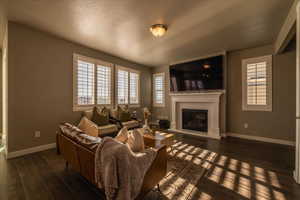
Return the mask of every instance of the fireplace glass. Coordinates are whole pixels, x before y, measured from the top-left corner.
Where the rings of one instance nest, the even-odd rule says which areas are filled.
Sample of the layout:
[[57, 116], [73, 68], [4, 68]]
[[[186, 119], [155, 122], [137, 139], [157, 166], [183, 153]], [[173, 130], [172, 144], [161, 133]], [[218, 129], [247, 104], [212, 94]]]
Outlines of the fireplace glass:
[[207, 132], [208, 130], [208, 110], [189, 109], [182, 109], [182, 127], [183, 129], [196, 131], [203, 132]]

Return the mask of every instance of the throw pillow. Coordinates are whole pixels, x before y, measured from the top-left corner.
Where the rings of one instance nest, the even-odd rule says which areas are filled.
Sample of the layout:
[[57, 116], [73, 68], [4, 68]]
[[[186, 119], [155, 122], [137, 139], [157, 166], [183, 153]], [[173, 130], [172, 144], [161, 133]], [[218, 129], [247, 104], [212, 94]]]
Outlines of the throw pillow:
[[88, 135], [95, 137], [98, 137], [98, 128], [96, 124], [91, 121], [86, 117], [82, 117], [82, 118], [78, 126], [78, 128]]
[[110, 110], [110, 115], [114, 118], [119, 120], [118, 111], [118, 107], [116, 108], [114, 108]]
[[127, 127], [123, 127], [119, 132], [117, 136], [115, 138], [116, 140], [122, 143], [123, 143], [127, 142], [128, 138], [128, 132]]
[[128, 109], [122, 109], [120, 106], [119, 109], [119, 120], [122, 122], [126, 122], [131, 120], [131, 114]]
[[104, 126], [109, 124], [109, 113], [102, 109], [101, 111], [96, 107], [94, 107], [92, 119], [92, 121], [98, 125], [99, 126]]
[[142, 133], [141, 130], [137, 129], [133, 130], [128, 133], [128, 137], [127, 144], [132, 151], [135, 152], [143, 152], [145, 149], [144, 142], [144, 138]]
[[93, 110], [86, 110], [88, 111], [84, 111], [82, 114], [82, 117], [84, 117], [84, 116], [88, 118], [90, 120], [92, 120], [93, 112]]

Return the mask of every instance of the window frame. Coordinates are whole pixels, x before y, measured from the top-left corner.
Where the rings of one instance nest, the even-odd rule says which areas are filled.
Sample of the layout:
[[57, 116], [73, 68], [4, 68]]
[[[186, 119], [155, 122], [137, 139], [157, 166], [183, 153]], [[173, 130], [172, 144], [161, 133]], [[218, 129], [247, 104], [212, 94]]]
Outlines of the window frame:
[[[95, 106], [106, 106], [110, 107], [114, 104], [113, 99], [114, 101], [114, 78], [113, 80], [114, 74], [114, 64], [109, 62], [104, 61], [94, 58], [89, 57], [74, 53], [73, 56], [73, 111], [82, 111], [91, 109]], [[78, 87], [77, 83], [78, 71], [77, 73], [78, 65], [78, 60], [84, 61], [86, 62], [93, 63], [94, 65], [94, 84], [93, 91], [94, 95], [93, 96], [94, 100], [94, 104], [81, 105], [77, 103], [78, 97]], [[110, 88], [111, 93], [110, 96], [110, 104], [98, 104], [97, 101], [97, 69], [98, 65], [109, 67], [111, 68], [111, 76], [110, 83], [111, 81]]]
[[[272, 112], [272, 67], [273, 69], [272, 62], [272, 55], [266, 55], [266, 56], [244, 59], [242, 61], [242, 110], [245, 111], [265, 111]], [[247, 82], [247, 69], [248, 65], [253, 64], [261, 63], [262, 62], [266, 62], [266, 105], [249, 105], [248, 102], [248, 98], [247, 93], [248, 95]]]
[[[131, 107], [140, 107], [141, 103], [141, 95], [140, 91], [141, 83], [141, 72], [137, 70], [132, 69], [127, 67], [119, 66], [121, 65], [116, 65], [115, 68], [115, 105], [128, 105]], [[127, 71], [128, 73], [128, 95], [127, 104], [119, 104], [118, 99], [118, 71], [120, 70]], [[138, 103], [130, 103], [130, 73], [134, 73], [138, 74], [138, 82], [137, 86]]]
[[[159, 73], [157, 73], [153, 74], [152, 79], [152, 83], [153, 91], [152, 89], [153, 95], [153, 106], [156, 107], [165, 107], [165, 95], [166, 97], [165, 91], [166, 93], [165, 84], [165, 73], [163, 72]], [[163, 80], [162, 86], [163, 98], [162, 97], [163, 103], [156, 103], [156, 84], [155, 79], [156, 77], [160, 77], [161, 76]]]

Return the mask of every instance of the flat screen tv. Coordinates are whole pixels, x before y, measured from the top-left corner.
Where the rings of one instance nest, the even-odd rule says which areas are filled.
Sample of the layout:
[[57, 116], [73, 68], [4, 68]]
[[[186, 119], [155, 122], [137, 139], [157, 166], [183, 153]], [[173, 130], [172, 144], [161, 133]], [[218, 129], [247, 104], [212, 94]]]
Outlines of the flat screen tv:
[[169, 69], [170, 75], [170, 88], [171, 92], [192, 92], [208, 90], [219, 90], [223, 89], [223, 57], [222, 55], [216, 56], [208, 58], [177, 64], [171, 65]]

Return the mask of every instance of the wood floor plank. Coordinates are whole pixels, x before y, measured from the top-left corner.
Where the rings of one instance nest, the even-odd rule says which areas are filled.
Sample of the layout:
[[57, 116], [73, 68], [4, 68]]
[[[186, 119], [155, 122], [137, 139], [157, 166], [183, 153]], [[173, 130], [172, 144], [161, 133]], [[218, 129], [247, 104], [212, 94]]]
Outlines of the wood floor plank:
[[32, 157], [38, 170], [40, 178], [41, 177], [43, 177], [43, 179], [48, 181], [45, 181], [45, 184], [48, 189], [49, 192], [53, 194], [54, 199], [77, 199], [77, 196], [70, 191], [70, 190], [61, 180], [55, 173], [50, 165], [45, 161], [41, 155], [37, 154], [33, 154]]
[[29, 156], [22, 157], [15, 160], [16, 166], [17, 166], [17, 170], [20, 176], [22, 184], [24, 188], [26, 199], [35, 200], [53, 200], [54, 198], [52, 194], [49, 191], [45, 183], [47, 183], [46, 182], [43, 176], [42, 178], [39, 173], [35, 162], [31, 155], [27, 155]]
[[12, 162], [7, 162], [4, 156], [4, 154], [0, 154], [0, 199], [24, 200], [26, 200], [25, 195], [24, 188], [21, 182], [21, 180], [16, 168], [15, 164]]
[[43, 152], [42, 156], [48, 164], [49, 165], [51, 169], [62, 182], [69, 190], [76, 199], [104, 199], [103, 195], [100, 191], [90, 184], [81, 176], [76, 172], [70, 168], [70, 169], [66, 170], [65, 167], [65, 162], [62, 158], [62, 157], [57, 155], [53, 151], [49, 151], [47, 152]]

